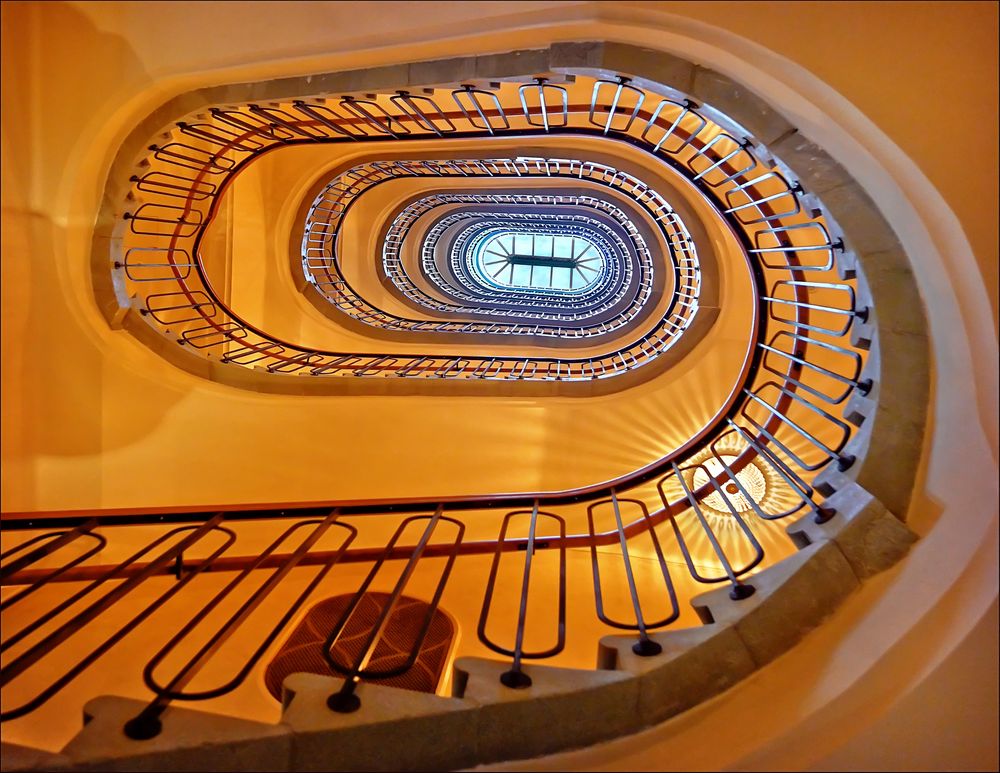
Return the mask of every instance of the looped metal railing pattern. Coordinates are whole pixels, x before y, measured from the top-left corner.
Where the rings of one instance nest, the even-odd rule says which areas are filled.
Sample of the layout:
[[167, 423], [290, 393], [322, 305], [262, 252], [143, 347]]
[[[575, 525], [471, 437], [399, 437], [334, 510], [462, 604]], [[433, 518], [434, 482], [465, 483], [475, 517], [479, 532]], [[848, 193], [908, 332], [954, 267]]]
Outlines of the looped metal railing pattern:
[[[476, 206], [472, 212], [463, 208], [438, 219], [423, 233], [420, 249], [420, 271], [438, 291], [460, 303], [468, 310], [462, 313], [491, 313], [499, 316], [515, 314], [543, 319], [580, 319], [596, 315], [618, 303], [630, 289], [634, 272], [633, 262], [639, 262], [643, 276], [634, 292], [649, 294], [652, 283], [650, 272], [652, 261], [646, 241], [620, 209], [599, 199], [577, 196], [555, 197], [555, 201], [529, 194], [505, 197], [511, 206], [530, 207], [532, 212], [498, 208], [495, 195], [440, 194], [420, 199], [407, 206], [393, 221], [384, 241], [382, 267], [386, 275], [400, 293], [412, 301], [432, 310], [444, 310], [444, 305], [426, 295], [408, 274], [402, 262], [401, 251], [404, 239], [420, 218], [433, 212], [437, 207], [459, 205]], [[485, 285], [469, 264], [482, 242], [505, 227], [523, 232], [556, 233], [593, 239], [600, 245], [605, 265], [604, 275], [596, 286], [567, 298], [527, 288], [514, 292]], [[611, 225], [588, 215], [568, 213], [564, 207], [593, 208], [612, 215], [622, 232], [612, 229]], [[446, 275], [437, 264], [446, 258], [450, 266]], [[442, 242], [445, 233], [457, 226], [462, 228]]]
[[[5, 517], [6, 534], [46, 524], [66, 531], [33, 536], [0, 555], [0, 580], [25, 588], [3, 602], [8, 616], [40, 587], [73, 580], [88, 583], [47, 610], [27, 612], [20, 628], [5, 626], [3, 648], [21, 649], [0, 668], [0, 687], [31, 674], [41, 686], [26, 700], [0, 713], [8, 721], [37, 710], [172, 599], [194, 599], [162, 650], [147, 662], [145, 679], [156, 698], [125, 729], [133, 739], [157, 734], [159, 715], [172, 700], [198, 700], [236, 690], [332, 566], [360, 562], [372, 567], [354, 596], [360, 599], [386, 561], [404, 562], [391, 597], [397, 599], [430, 559], [441, 559], [428, 616], [442, 603], [453, 567], [467, 556], [493, 556], [480, 618], [479, 640], [514, 661], [504, 683], [514, 688], [526, 685], [521, 660], [557, 656], [565, 644], [566, 554], [570, 548], [589, 548], [598, 618], [611, 627], [636, 631], [636, 653], [656, 657], [648, 632], [678, 619], [678, 576], [664, 556], [676, 547], [694, 584], [726, 584], [737, 600], [754, 592], [747, 575], [766, 561], [767, 524], [794, 514], [830, 519], [812, 484], [816, 471], [833, 462], [845, 469], [854, 460], [842, 452], [852, 429], [836, 412], [849, 396], [872, 386], [859, 378], [863, 357], [849, 338], [855, 319], [862, 319], [851, 284], [837, 279], [836, 254], [843, 244], [830, 238], [821, 216], [801, 206], [801, 190], [755, 158], [752, 145], [700, 117], [692, 103], [662, 99], [651, 112], [644, 108], [651, 95], [622, 79], [594, 81], [591, 103], [574, 104], [568, 88], [536, 80], [517, 89], [520, 111], [505, 106], [494, 91], [466, 86], [449, 92], [459, 111], [444, 111], [434, 98], [400, 92], [373, 98], [212, 111], [206, 122], [182, 123], [151, 151], [149, 170], [135, 180], [135, 190], [152, 198], [130, 210], [122, 257], [116, 268], [130, 289], [154, 286], [140, 296], [147, 320], [169, 328], [186, 346], [224, 352], [229, 363], [261, 366], [271, 372], [433, 374], [466, 378], [597, 378], [609, 371], [557, 361], [528, 370], [530, 359], [496, 365], [500, 358], [444, 358], [331, 353], [302, 349], [268, 338], [227, 311], [203, 280], [197, 241], [227, 178], [267, 149], [305, 142], [375, 141], [382, 137], [482, 135], [531, 130], [610, 136], [633, 143], [680, 170], [721, 209], [753, 258], [764, 309], [751, 361], [721, 419], [668, 456], [620, 478], [576, 490], [386, 502], [349, 502], [222, 513], [150, 513], [41, 520], [38, 516]], [[546, 551], [559, 556], [554, 646], [539, 649], [526, 643], [529, 583]], [[192, 520], [196, 525], [164, 528], [117, 564], [94, 565], [93, 548], [73, 556], [73, 548], [95, 538], [111, 543], [131, 523], [153, 524]], [[485, 630], [501, 587], [496, 566], [524, 551], [524, 560], [509, 646]], [[380, 636], [376, 625], [355, 662], [329, 664], [346, 679], [328, 705], [339, 712], [357, 708], [356, 683], [373, 675], [365, 666]], [[243, 520], [296, 518], [262, 554], [258, 548], [230, 554]], [[606, 608], [608, 570], [600, 546], [618, 545], [624, 568], [632, 620]], [[99, 625], [104, 638], [74, 665], [53, 674], [38, 666], [46, 656]], [[652, 588], [667, 614], [650, 614], [632, 551], [640, 534], [650, 538], [658, 577]], [[302, 593], [277, 616], [262, 601], [288, 584], [291, 569], [317, 568]], [[209, 626], [207, 642], [168, 676], [160, 675], [164, 656], [202, 625]], [[210, 689], [193, 689], [191, 682], [210, 660], [236, 656], [235, 677]], [[226, 587], [208, 600], [184, 593], [208, 572], [239, 572]], [[379, 523], [402, 519], [388, 543], [354, 545], [376, 516]], [[267, 630], [257, 647], [234, 654], [225, 645], [240, 632]], [[130, 601], [139, 587], [152, 589], [135, 613], [113, 621], [108, 611]], [[494, 539], [464, 539], [472, 524], [480, 528], [491, 513], [499, 529]], [[210, 614], [232, 592], [248, 597], [230, 616]], [[401, 544], [407, 525], [427, 522], [415, 544]], [[348, 533], [334, 548], [320, 543], [334, 525]], [[621, 350], [622, 369], [639, 366], [638, 354]], [[527, 536], [512, 536], [514, 523], [529, 514]], [[173, 573], [177, 582], [154, 589], [148, 580]], [[453, 527], [443, 539], [435, 536], [444, 521]], [[636, 199], [653, 200], [648, 191], [636, 188]], [[52, 623], [40, 640], [29, 638]]]
[[[212, 291], [197, 260], [199, 239], [228, 180], [258, 155], [281, 147], [312, 142], [351, 142], [420, 137], [537, 134], [539, 121], [546, 134], [567, 136], [593, 134], [627, 142], [650, 153], [689, 179], [721, 209], [765, 274], [773, 269], [775, 250], [782, 247], [790, 265], [816, 271], [816, 256], [832, 263], [836, 245], [828, 239], [821, 218], [801, 206], [801, 189], [755, 155], [751, 143], [728, 133], [696, 112], [693, 103], [662, 99], [622, 81], [596, 80], [589, 103], [529, 106], [529, 94], [553, 95], [554, 84], [535, 84], [519, 92], [520, 109], [510, 112], [493, 91], [464, 87], [445, 92], [460, 110], [452, 112], [441, 106], [439, 92], [418, 98], [402, 92], [364, 100], [345, 98], [338, 102], [297, 100], [280, 108], [253, 105], [231, 110], [214, 109], [202, 123], [179, 122], [166, 143], [151, 146], [147, 172], [135, 178], [135, 192], [144, 202], [128, 211], [122, 258], [115, 263], [131, 289], [140, 293], [140, 311], [153, 323], [192, 350], [219, 355], [223, 362], [286, 375], [432, 378], [436, 379], [583, 380], [602, 378], [639, 367], [654, 358], [684, 326], [682, 317], [666, 321], [663, 336], [651, 336], [597, 363], [583, 360], [368, 354], [317, 351], [274, 339], [231, 313]], [[560, 174], [620, 188], [662, 223], [675, 217], [655, 191], [629, 175], [605, 165], [569, 159], [513, 160], [486, 163], [486, 174]], [[463, 177], [484, 172], [480, 162], [446, 161], [435, 167], [422, 161], [371, 163], [383, 180], [400, 173]], [[329, 207], [316, 211], [333, 220], [340, 216], [366, 177], [346, 174]], [[691, 249], [689, 239], [679, 238], [670, 247], [681, 258]], [[650, 113], [642, 107], [652, 99], [660, 100]], [[416, 322], [412, 332], [425, 333], [426, 327]]]
[[[454, 194], [434, 196], [432, 201], [533, 205], [539, 213], [547, 208], [571, 206], [587, 211], [590, 207], [612, 216], [625, 227], [638, 258], [639, 284], [629, 308], [612, 318], [598, 318], [590, 325], [547, 325], [540, 321], [557, 319], [550, 297], [533, 303], [529, 315], [521, 308], [510, 309], [506, 315], [523, 318], [517, 322], [477, 322], [471, 315], [491, 313], [489, 308], [436, 302], [419, 292], [402, 270], [398, 254], [400, 218], [410, 226], [425, 207], [407, 208], [394, 222], [384, 243], [383, 260], [387, 274], [409, 299], [438, 312], [465, 319], [423, 320], [396, 317], [372, 305], [353, 290], [340, 269], [337, 253], [339, 228], [355, 200], [372, 187], [389, 180], [409, 177], [517, 179], [536, 176], [559, 180], [579, 179], [630, 192], [640, 189], [650, 193], [639, 202], [661, 231], [667, 252], [658, 271], [669, 274], [675, 290], [658, 328], [606, 355], [564, 360], [569, 380], [586, 380], [595, 374], [612, 375], [623, 367], [638, 367], [668, 350], [689, 326], [696, 313], [701, 278], [696, 251], [686, 227], [669, 205], [635, 178], [606, 165], [553, 159], [518, 158], [514, 159], [373, 162], [353, 168], [335, 178], [316, 199], [307, 218], [303, 246], [303, 266], [307, 278], [333, 306], [365, 324], [384, 329], [426, 333], [439, 332], [584, 339], [623, 330], [650, 300], [654, 265], [649, 250], [634, 224], [615, 205], [598, 198], [531, 194], [492, 195]], [[516, 365], [521, 373], [535, 372], [539, 364], [551, 362], [541, 358], [506, 358], [497, 358], [494, 377], [504, 377]], [[451, 283], [433, 269], [428, 270], [437, 285], [444, 288]], [[585, 320], [598, 312], [576, 314], [575, 320]], [[425, 260], [426, 270], [433, 261]]]
[[[610, 242], [603, 241], [594, 231], [580, 224], [599, 222], [582, 215], [558, 214], [549, 218], [535, 213], [503, 212], [495, 211], [486, 213], [462, 212], [443, 218], [428, 231], [423, 241], [421, 269], [442, 291], [469, 302], [483, 296], [499, 306], [514, 304], [541, 306], [544, 302], [554, 309], [584, 305], [601, 297], [601, 293], [616, 287], [622, 295], [632, 279], [632, 265], [608, 259], [614, 245], [620, 252], [629, 253], [621, 236], [609, 229], [605, 232]], [[508, 289], [483, 289], [469, 265], [480, 246], [494, 234], [520, 229], [526, 232], [579, 236], [599, 246], [603, 268], [601, 280], [597, 285], [577, 291], [568, 299], [527, 286], [514, 293]], [[467, 224], [450, 239], [450, 277], [457, 279], [461, 287], [448, 287], [448, 278], [439, 271], [434, 261], [434, 255], [443, 231], [452, 225], [486, 214], [496, 219], [485, 223]], [[643, 239], [630, 239], [635, 253], [641, 257], [648, 250]], [[582, 197], [575, 197], [574, 204], [586, 204]]]
[[[648, 248], [640, 236], [627, 242], [604, 222], [581, 215], [560, 214], [564, 203], [577, 207], [589, 206], [575, 197], [562, 197], [568, 201], [552, 203], [540, 201], [534, 196], [512, 196], [518, 204], [533, 206], [534, 212], [516, 212], [499, 210], [461, 211], [443, 217], [427, 230], [420, 242], [421, 270], [434, 289], [455, 299], [455, 303], [444, 303], [428, 296], [403, 267], [400, 252], [403, 240], [421, 213], [431, 213], [439, 205], [483, 205], [489, 203], [483, 196], [435, 196], [432, 202], [418, 201], [392, 223], [383, 247], [383, 264], [386, 275], [401, 294], [419, 305], [435, 311], [453, 313], [460, 308], [462, 315], [489, 314], [501, 317], [516, 316], [552, 322], [538, 325], [539, 329], [555, 337], [576, 335], [574, 327], [551, 324], [585, 321], [618, 304], [630, 292], [633, 305], [640, 309], [652, 286], [651, 261]], [[606, 276], [589, 291], [567, 298], [528, 289], [515, 293], [484, 285], [470, 264], [472, 255], [483, 240], [500, 231], [514, 228], [521, 233], [554, 233], [585, 236], [601, 246], [607, 267]], [[436, 253], [440, 250], [446, 251], [450, 270], [446, 275], [438, 268]], [[464, 227], [445, 244], [440, 241], [446, 230], [458, 224]], [[636, 286], [631, 286], [634, 273], [641, 274]]]

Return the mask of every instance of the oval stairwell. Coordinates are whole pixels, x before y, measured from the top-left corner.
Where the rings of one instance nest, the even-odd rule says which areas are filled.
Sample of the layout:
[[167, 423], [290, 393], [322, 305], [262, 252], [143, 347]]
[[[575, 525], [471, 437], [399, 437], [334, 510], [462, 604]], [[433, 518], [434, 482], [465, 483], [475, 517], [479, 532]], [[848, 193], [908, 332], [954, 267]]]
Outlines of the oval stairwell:
[[[89, 280], [106, 332], [148, 366], [231, 402], [230, 426], [276, 459], [268, 472], [241, 465], [205, 424], [176, 447], [194, 487], [178, 499], [152, 485], [148, 504], [8, 509], [0, 518], [4, 770], [449, 770], [557, 755], [646, 732], [754, 679], [765, 680], [841, 607], [852, 609], [913, 563], [928, 529], [905, 522], [936, 436], [933, 332], [903, 236], [879, 212], [886, 205], [792, 121], [801, 115], [690, 58], [591, 35], [516, 50], [207, 86], [175, 96], [134, 126], [117, 147], [92, 233]], [[301, 454], [302, 430], [244, 435], [257, 417], [267, 427], [291, 410], [317, 439]], [[150, 455], [135, 481], [168, 479]], [[277, 490], [275, 498], [233, 496], [242, 477], [249, 491]], [[266, 487], [269, 474], [301, 483]]]

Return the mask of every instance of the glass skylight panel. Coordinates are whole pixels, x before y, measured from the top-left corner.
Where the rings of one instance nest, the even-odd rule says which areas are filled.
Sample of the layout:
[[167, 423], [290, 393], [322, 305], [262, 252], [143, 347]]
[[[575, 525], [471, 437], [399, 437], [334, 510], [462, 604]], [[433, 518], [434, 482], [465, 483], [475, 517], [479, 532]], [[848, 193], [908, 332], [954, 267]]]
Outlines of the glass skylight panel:
[[561, 293], [577, 293], [586, 291], [597, 284], [602, 278], [606, 269], [605, 255], [593, 242], [583, 236], [511, 231], [504, 231], [493, 235], [480, 245], [472, 265], [484, 282], [495, 287], [516, 289], [551, 290]]

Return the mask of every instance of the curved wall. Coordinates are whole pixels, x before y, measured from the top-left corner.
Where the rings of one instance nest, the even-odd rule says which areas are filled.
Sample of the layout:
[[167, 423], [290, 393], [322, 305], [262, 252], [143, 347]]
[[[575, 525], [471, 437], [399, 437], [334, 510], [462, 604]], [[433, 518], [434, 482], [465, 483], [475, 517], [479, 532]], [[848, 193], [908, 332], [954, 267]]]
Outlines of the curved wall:
[[[205, 424], [209, 454], [224, 455], [212, 422], [225, 420], [236, 443], [253, 436], [237, 415], [255, 400], [160, 369], [149, 379], [140, 345], [104, 334], [86, 279], [90, 231], [112, 152], [137, 119], [173, 95], [203, 85], [440, 57], [504, 46], [505, 51], [557, 39], [616, 39], [673, 51], [722, 72], [780, 106], [808, 137], [828, 150], [875, 198], [909, 253], [930, 321], [934, 390], [928, 442], [908, 521], [925, 536], [902, 565], [871, 583], [800, 647], [724, 697], [639, 740], [641, 765], [659, 768], [699, 762], [707, 767], [822, 767], [841, 745], [856, 764], [878, 765], [874, 756], [851, 757], [849, 740], [906, 705], [901, 699], [924, 683], [939, 702], [955, 703], [954, 685], [923, 680], [954, 661], [947, 659], [996, 599], [996, 6], [991, 4], [778, 4], [770, 14], [751, 4], [454, 3], [433, 22], [419, 4], [352, 6], [350, 24], [344, 24], [345, 5], [259, 4], [235, 32], [226, 5], [4, 4], [4, 412], [4, 509], [60, 507], [67, 501], [131, 501], [142, 492], [125, 474], [180, 441], [181, 426]], [[976, 149], [976, 164], [956, 163], [936, 100], [942, 100], [962, 126], [963, 147]], [[626, 750], [581, 752], [580, 768], [628, 766]], [[980, 713], [954, 722], [983, 727], [981, 738], [995, 733], [995, 717]], [[948, 749], [957, 766], [988, 767], [969, 757], [969, 745]], [[995, 652], [972, 638], [980, 668], [995, 668]], [[879, 738], [893, 749], [929, 743], [921, 737]], [[204, 30], [228, 31], [204, 46]], [[752, 711], [768, 695], [767, 717]], [[710, 739], [713, 758], [696, 757]], [[893, 46], [885, 45], [885, 29], [893, 29]]]

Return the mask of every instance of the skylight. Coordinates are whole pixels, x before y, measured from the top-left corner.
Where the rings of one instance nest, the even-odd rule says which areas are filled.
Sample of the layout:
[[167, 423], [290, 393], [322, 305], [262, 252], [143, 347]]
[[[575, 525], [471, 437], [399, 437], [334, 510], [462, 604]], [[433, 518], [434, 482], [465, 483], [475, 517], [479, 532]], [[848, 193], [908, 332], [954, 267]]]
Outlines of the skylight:
[[602, 252], [593, 242], [580, 236], [569, 236], [521, 231], [505, 231], [489, 237], [479, 247], [474, 264], [475, 269], [487, 283], [500, 288], [551, 290], [561, 293], [586, 291], [599, 282], [605, 270], [605, 260]]

